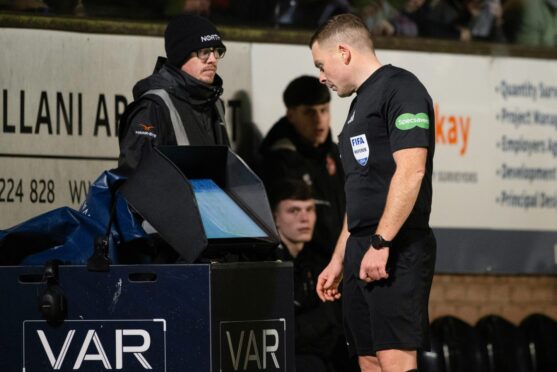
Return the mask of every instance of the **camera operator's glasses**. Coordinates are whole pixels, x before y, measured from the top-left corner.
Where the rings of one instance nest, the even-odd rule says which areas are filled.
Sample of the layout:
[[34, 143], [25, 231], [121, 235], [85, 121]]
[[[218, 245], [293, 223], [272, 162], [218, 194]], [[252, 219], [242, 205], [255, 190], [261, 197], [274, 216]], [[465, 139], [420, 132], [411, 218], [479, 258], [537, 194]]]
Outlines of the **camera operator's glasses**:
[[211, 53], [213, 53], [216, 59], [220, 59], [224, 57], [226, 50], [224, 47], [217, 47], [215, 48], [205, 48], [198, 50], [194, 52], [197, 56], [202, 62], [206, 62], [209, 58]]

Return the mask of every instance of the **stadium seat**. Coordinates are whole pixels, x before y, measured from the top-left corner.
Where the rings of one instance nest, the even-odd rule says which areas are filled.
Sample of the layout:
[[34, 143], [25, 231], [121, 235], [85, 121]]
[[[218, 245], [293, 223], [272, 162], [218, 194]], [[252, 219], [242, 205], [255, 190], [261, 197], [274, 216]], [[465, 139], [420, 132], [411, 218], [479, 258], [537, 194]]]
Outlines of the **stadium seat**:
[[480, 319], [476, 325], [477, 330], [482, 339], [483, 346], [487, 352], [488, 360], [489, 372], [532, 372], [530, 358], [526, 339], [522, 331], [516, 326], [500, 316], [496, 315], [489, 315]]
[[525, 335], [528, 346], [529, 356], [530, 354], [531, 370], [534, 372], [553, 372], [557, 371], [557, 322], [546, 315], [540, 314], [532, 314], [524, 319], [521, 323], [519, 327]]
[[475, 328], [458, 318], [451, 316], [444, 316], [433, 321], [431, 325], [432, 334], [436, 337], [440, 344], [444, 363], [444, 370], [447, 372], [488, 372], [487, 365], [487, 355]]
[[443, 348], [436, 335], [432, 334], [430, 335], [431, 343], [431, 348], [429, 351], [419, 350], [417, 354], [418, 362], [418, 368], [420, 372], [446, 372], [444, 363], [443, 354]]

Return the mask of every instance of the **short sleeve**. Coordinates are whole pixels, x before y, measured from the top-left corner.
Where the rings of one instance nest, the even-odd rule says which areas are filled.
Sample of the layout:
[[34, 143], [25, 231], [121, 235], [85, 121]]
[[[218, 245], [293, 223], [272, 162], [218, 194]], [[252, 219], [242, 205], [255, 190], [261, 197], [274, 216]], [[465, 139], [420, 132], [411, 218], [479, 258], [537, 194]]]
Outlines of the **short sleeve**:
[[425, 88], [416, 77], [410, 74], [406, 76], [394, 76], [393, 80], [386, 98], [387, 98], [386, 114], [391, 151], [395, 152], [402, 149], [420, 147], [428, 148], [432, 137], [429, 132], [435, 129], [434, 116], [431, 99]]

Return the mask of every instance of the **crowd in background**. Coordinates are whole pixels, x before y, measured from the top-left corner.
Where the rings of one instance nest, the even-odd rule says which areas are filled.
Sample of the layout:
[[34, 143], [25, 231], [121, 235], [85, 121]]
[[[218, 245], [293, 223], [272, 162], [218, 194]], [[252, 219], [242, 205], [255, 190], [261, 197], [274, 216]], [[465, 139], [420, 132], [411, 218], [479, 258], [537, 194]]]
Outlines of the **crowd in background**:
[[69, 14], [78, 16], [164, 20], [182, 12], [190, 12], [210, 17], [215, 23], [251, 27], [303, 28], [313, 29], [334, 14], [351, 12], [357, 14], [363, 19], [373, 35], [389, 36], [439, 38], [466, 41], [483, 41], [553, 47], [557, 46], [557, 0], [166, 0], [160, 1], [138, 0], [0, 0], [0, 9], [48, 14]]

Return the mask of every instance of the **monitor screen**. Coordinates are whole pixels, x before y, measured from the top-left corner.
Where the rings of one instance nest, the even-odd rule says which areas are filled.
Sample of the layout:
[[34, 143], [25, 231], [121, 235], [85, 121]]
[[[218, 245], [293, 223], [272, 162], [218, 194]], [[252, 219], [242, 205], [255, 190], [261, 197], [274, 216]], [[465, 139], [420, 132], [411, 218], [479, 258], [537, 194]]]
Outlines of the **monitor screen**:
[[248, 214], [222, 189], [210, 179], [190, 179], [198, 205], [203, 225], [206, 235], [208, 239], [235, 238], [264, 238], [268, 236]]

